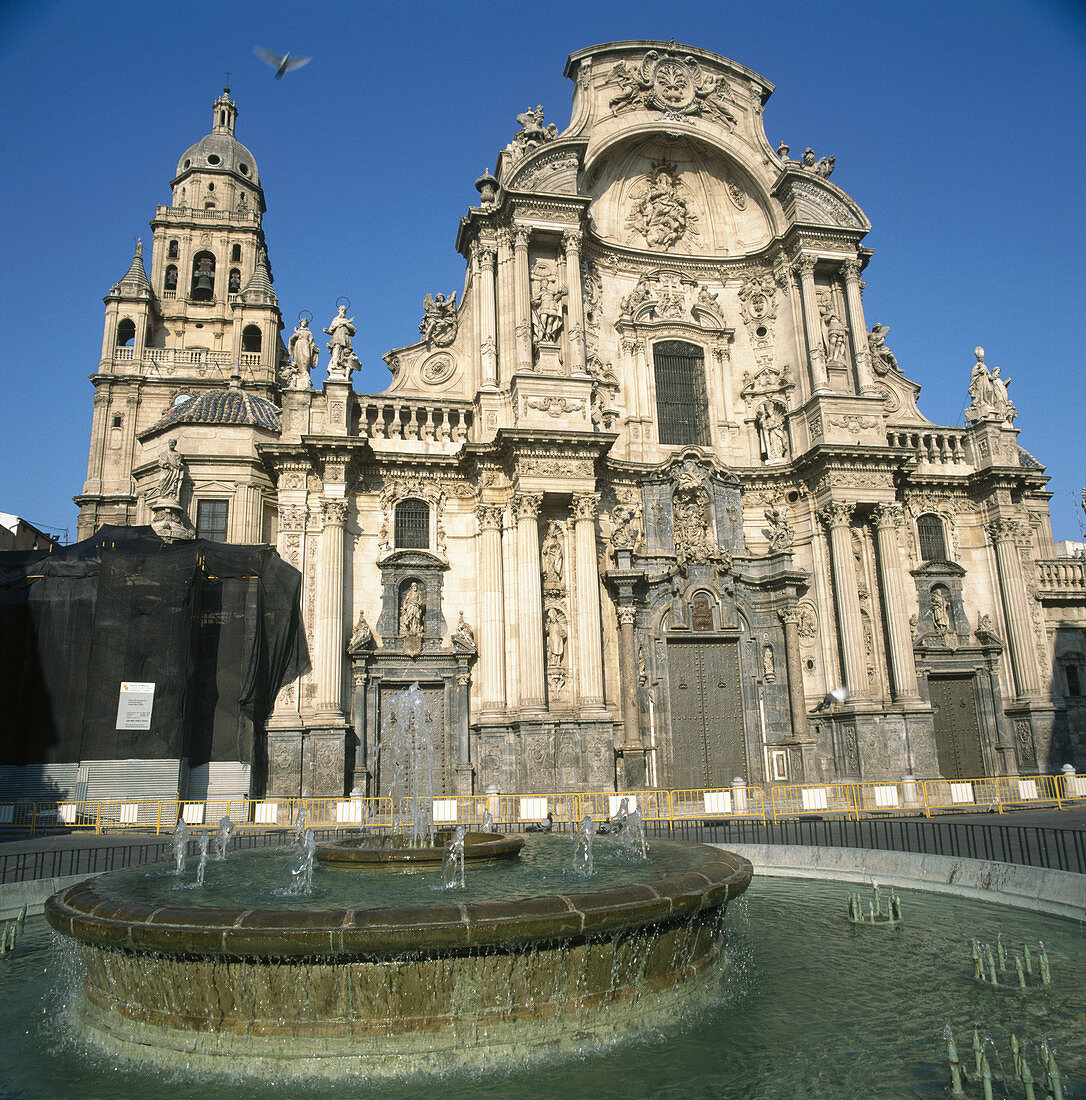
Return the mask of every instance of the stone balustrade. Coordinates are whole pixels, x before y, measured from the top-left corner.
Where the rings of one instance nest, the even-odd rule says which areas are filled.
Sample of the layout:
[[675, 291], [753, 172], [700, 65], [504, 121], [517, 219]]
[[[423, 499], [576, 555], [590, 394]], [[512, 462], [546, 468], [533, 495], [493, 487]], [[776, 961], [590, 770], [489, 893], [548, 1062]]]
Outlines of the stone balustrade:
[[261, 221], [260, 212], [252, 208], [247, 211], [228, 210], [219, 208], [213, 209], [203, 209], [181, 206], [168, 206], [158, 205], [156, 209], [155, 220], [168, 221], [184, 221], [199, 220], [218, 221], [227, 220], [241, 224], [254, 221], [258, 226]]
[[921, 462], [940, 465], [951, 465], [972, 464], [967, 448], [967, 434], [964, 430], [948, 428], [922, 429], [910, 429], [892, 428], [887, 431], [887, 441], [889, 446], [913, 451]]
[[1056, 558], [1036, 560], [1038, 596], [1042, 599], [1054, 599], [1065, 598], [1082, 599], [1086, 594], [1086, 560], [1079, 558]]
[[358, 395], [361, 411], [360, 432], [372, 440], [412, 440], [445, 443], [461, 443], [473, 439], [474, 414], [470, 402], [424, 402], [417, 400], [399, 399], [376, 395]]

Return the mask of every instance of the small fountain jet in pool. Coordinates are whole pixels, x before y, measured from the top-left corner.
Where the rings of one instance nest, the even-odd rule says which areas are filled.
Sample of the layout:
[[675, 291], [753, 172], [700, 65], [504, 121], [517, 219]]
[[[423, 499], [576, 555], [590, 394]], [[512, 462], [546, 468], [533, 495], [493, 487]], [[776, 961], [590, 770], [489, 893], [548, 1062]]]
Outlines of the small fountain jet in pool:
[[235, 827], [229, 816], [225, 815], [220, 821], [214, 837], [214, 858], [217, 862], [225, 859], [225, 854]]
[[292, 880], [291, 884], [285, 892], [291, 896], [302, 895], [308, 896], [312, 894], [312, 883], [314, 854], [316, 845], [312, 829], [306, 828], [303, 834], [303, 840], [300, 850], [293, 860], [290, 869]]
[[465, 887], [464, 847], [465, 845], [466, 827], [461, 825], [457, 827], [454, 835], [450, 839], [447, 846], [442, 869], [442, 888], [446, 890]]
[[489, 809], [484, 811], [481, 827], [481, 831], [491, 833], [495, 832], [495, 826], [494, 819]]
[[172, 848], [175, 861], [175, 873], [180, 876], [184, 870], [188, 841], [188, 828], [183, 819], [178, 821], [172, 835]]
[[990, 943], [981, 943], [974, 938], [971, 942], [974, 979], [993, 988], [1023, 991], [1030, 989], [1047, 987], [1051, 985], [1050, 963], [1043, 941], [1039, 941], [1038, 968], [1039, 972], [1038, 979], [1034, 978], [1033, 958], [1028, 944], [1023, 944], [1023, 954], [1014, 953], [1013, 958], [1017, 982], [1013, 985], [1005, 978], [1001, 981], [998, 974], [1008, 972], [1007, 951], [1002, 939], [1002, 933], [998, 933], [995, 955]]
[[295, 823], [292, 843], [291, 847], [301, 850], [304, 848], [304, 844], [306, 829], [306, 811], [304, 806], [300, 806]]
[[883, 911], [879, 884], [875, 881], [872, 888], [872, 895], [865, 910], [863, 900], [859, 892], [850, 893], [848, 897], [848, 918], [851, 923], [875, 925], [896, 925], [902, 921], [902, 914], [900, 898], [891, 888], [885, 911]]
[[206, 866], [208, 858], [208, 851], [210, 836], [206, 832], [199, 835], [197, 839], [199, 850], [199, 860], [196, 877], [196, 885], [200, 887], [204, 886], [204, 879]]
[[594, 872], [593, 852], [594, 828], [591, 816], [587, 813], [578, 827], [574, 836], [572, 862], [573, 872], [583, 877], [591, 877]]

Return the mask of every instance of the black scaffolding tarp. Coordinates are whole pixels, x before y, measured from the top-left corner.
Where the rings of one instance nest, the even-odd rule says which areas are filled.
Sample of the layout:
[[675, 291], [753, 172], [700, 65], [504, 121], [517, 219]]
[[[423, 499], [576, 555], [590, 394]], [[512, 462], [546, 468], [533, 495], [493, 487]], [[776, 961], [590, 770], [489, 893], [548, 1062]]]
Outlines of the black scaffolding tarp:
[[[89, 540], [51, 551], [0, 552], [0, 766], [112, 759], [186, 759], [192, 768], [215, 760], [255, 763], [253, 731], [261, 729], [279, 688], [307, 668], [308, 656], [299, 612], [300, 574], [269, 547], [229, 545], [201, 540], [165, 543], [148, 528], [103, 527]], [[116, 729], [120, 684], [126, 681], [155, 683], [150, 730]]]

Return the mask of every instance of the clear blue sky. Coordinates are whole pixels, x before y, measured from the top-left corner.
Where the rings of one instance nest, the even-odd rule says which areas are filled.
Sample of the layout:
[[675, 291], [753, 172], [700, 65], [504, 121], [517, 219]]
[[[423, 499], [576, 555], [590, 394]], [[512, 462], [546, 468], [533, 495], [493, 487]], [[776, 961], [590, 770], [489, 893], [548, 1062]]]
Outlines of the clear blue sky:
[[[888, 3], [701, 0], [523, 5], [262, 3], [6, 2], [0, 5], [0, 97], [7, 121], [0, 135], [0, 216], [4, 219], [0, 290], [4, 320], [0, 417], [0, 509], [73, 534], [89, 439], [92, 374], [100, 353], [104, 293], [123, 274], [157, 204], [166, 202], [178, 155], [210, 129], [210, 108], [227, 72], [240, 111], [236, 134], [257, 158], [268, 207], [265, 226], [281, 309], [289, 322], [304, 308], [325, 324], [341, 294], [350, 297], [359, 328], [360, 392], [380, 391], [389, 379], [381, 354], [416, 338], [424, 293], [462, 288], [463, 264], [453, 248], [458, 219], [477, 195], [472, 183], [516, 130], [515, 113], [540, 103], [560, 129], [568, 122], [570, 87], [561, 74], [568, 53], [599, 42], [636, 38], [673, 39], [727, 55], [777, 85], [764, 115], [769, 140], [837, 156], [834, 181], [856, 198], [873, 223], [865, 303], [867, 318], [891, 326], [890, 344], [906, 374], [923, 385], [920, 408], [936, 424], [960, 425], [975, 344], [1011, 379], [1022, 443], [1049, 468], [1055, 537], [1080, 539], [1084, 399], [1083, 324], [1086, 289], [1083, 122], [1086, 117], [1086, 7], [1071, 0]], [[312, 55], [313, 63], [280, 81], [252, 53], [254, 45]]]

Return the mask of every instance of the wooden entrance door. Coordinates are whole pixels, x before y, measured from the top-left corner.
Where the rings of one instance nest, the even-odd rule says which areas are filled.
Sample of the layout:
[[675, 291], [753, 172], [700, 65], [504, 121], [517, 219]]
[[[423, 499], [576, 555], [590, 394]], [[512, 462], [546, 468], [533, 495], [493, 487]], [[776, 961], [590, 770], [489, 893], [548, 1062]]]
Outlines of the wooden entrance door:
[[929, 692], [934, 714], [934, 731], [938, 763], [942, 777], [950, 779], [972, 779], [984, 776], [985, 772], [981, 747], [979, 723], [972, 674], [929, 679]]
[[739, 673], [738, 641], [684, 641], [668, 643], [668, 671], [670, 692], [671, 742], [671, 784], [673, 789], [686, 790], [728, 786], [736, 775], [750, 781], [746, 749]]

